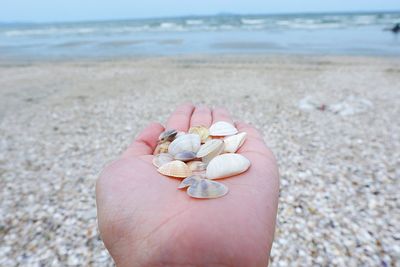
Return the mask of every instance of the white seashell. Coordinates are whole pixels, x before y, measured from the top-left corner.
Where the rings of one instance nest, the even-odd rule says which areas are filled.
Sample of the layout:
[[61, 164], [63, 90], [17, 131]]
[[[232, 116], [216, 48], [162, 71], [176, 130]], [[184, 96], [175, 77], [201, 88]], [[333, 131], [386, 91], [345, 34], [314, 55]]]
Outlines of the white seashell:
[[174, 156], [180, 152], [187, 151], [191, 151], [197, 153], [200, 147], [200, 139], [199, 135], [195, 134], [186, 134], [176, 138], [169, 146], [168, 149], [168, 153]]
[[236, 134], [238, 131], [233, 125], [227, 122], [223, 121], [219, 121], [215, 123], [209, 128], [209, 132], [211, 136], [227, 136]]
[[213, 139], [206, 142], [206, 143], [202, 145], [197, 153], [197, 157], [200, 158], [202, 158], [216, 151], [221, 151], [221, 150], [223, 147], [224, 143], [222, 140], [218, 139]]
[[174, 137], [177, 138], [186, 134], [186, 132], [182, 131], [178, 131], [177, 135]]
[[152, 162], [154, 166], [156, 166], [158, 168], [165, 164], [174, 160], [173, 156], [167, 153], [160, 153], [162, 154], [155, 155]]
[[204, 162], [200, 161], [191, 161], [186, 163], [191, 171], [194, 172], [198, 172], [205, 171], [207, 166]]
[[200, 181], [200, 180], [205, 177], [198, 175], [193, 175], [181, 180], [183, 181], [179, 184], [178, 189], [181, 189], [192, 185]]
[[226, 137], [224, 140], [224, 153], [235, 153], [243, 144], [246, 138], [247, 134], [246, 132], [242, 132], [232, 136]]
[[200, 179], [200, 181], [192, 183], [187, 190], [187, 194], [192, 197], [195, 198], [218, 198], [223, 196], [227, 194], [228, 192], [228, 188], [224, 185], [221, 183], [214, 181], [206, 179]]
[[176, 160], [180, 160], [185, 162], [188, 161], [192, 160], [196, 158], [196, 153], [191, 151], [183, 151], [178, 153], [174, 156], [175, 161]]
[[223, 154], [216, 157], [210, 161], [207, 167], [206, 172], [206, 178], [211, 179], [216, 179], [228, 177], [236, 175], [245, 172], [250, 166], [250, 161], [242, 155], [238, 154], [230, 153], [226, 153], [228, 154]]
[[201, 160], [206, 164], [207, 164], [214, 158], [222, 153], [224, 147], [223, 142], [222, 140], [218, 139], [214, 139], [211, 141], [222, 141], [222, 145], [218, 146], [217, 149], [214, 150], [210, 153], [202, 157]]
[[164, 175], [174, 177], [181, 178], [185, 178], [191, 175], [191, 171], [187, 165], [183, 162], [181, 161], [175, 160], [165, 164], [158, 168], [158, 172], [159, 172]]

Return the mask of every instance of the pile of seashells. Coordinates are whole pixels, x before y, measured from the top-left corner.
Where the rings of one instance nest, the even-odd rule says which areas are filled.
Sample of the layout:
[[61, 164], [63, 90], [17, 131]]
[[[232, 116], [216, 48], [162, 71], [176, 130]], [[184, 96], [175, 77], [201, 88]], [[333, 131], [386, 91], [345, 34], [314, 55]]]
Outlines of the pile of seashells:
[[187, 194], [194, 198], [216, 198], [224, 196], [228, 193], [228, 187], [221, 183], [214, 181], [216, 179], [225, 178], [245, 172], [250, 166], [250, 161], [242, 155], [234, 153], [243, 145], [247, 134], [244, 132], [238, 133], [238, 130], [230, 123], [224, 121], [220, 121], [213, 124], [209, 129], [202, 126], [195, 126], [190, 128], [188, 133], [171, 130], [164, 131], [159, 137], [158, 144], [154, 152], [153, 164], [158, 168], [158, 172], [166, 176], [185, 179], [179, 184], [178, 189], [182, 189], [187, 188]]

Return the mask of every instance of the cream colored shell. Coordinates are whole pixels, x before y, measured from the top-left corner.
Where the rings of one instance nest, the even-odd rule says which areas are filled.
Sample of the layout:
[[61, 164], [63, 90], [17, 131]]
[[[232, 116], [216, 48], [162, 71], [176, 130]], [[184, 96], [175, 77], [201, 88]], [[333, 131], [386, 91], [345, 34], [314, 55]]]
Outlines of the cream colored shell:
[[233, 176], [245, 172], [250, 166], [250, 161], [243, 156], [239, 154], [228, 153], [217, 156], [209, 162], [206, 171], [206, 178], [211, 179], [218, 179]]
[[205, 143], [208, 140], [209, 136], [209, 132], [208, 128], [207, 128], [203, 126], [194, 126], [190, 128], [188, 132], [191, 134], [196, 134], [200, 136], [201, 142], [201, 143]]
[[169, 141], [165, 141], [160, 143], [159, 143], [155, 149], [154, 153], [155, 155], [163, 153], [167, 153], [168, 151], [169, 145], [172, 143]]
[[235, 135], [227, 137], [224, 140], [224, 153], [235, 153], [243, 144], [246, 138], [247, 134], [246, 132], [242, 132]]
[[209, 132], [211, 136], [229, 136], [238, 133], [238, 130], [231, 124], [227, 122], [223, 121], [219, 121], [215, 123], [209, 128]]
[[172, 177], [181, 178], [185, 178], [191, 175], [191, 171], [187, 165], [183, 162], [181, 161], [175, 160], [165, 164], [158, 168], [158, 172], [159, 172], [164, 175]]

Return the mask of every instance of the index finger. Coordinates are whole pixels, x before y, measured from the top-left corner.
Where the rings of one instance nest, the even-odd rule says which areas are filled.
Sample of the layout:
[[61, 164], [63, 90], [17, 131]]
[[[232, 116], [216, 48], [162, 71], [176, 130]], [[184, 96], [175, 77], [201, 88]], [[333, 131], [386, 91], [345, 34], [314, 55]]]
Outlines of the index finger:
[[129, 157], [145, 155], [151, 155], [153, 152], [157, 144], [158, 137], [164, 128], [161, 124], [157, 123], [151, 123], [143, 130], [122, 155], [122, 157]]
[[180, 131], [184, 131], [186, 132], [189, 128], [190, 124], [190, 120], [194, 109], [194, 105], [191, 103], [185, 103], [184, 105], [178, 106], [168, 119], [166, 126], [166, 130], [169, 130], [174, 129]]
[[218, 108], [214, 108], [212, 112], [213, 119], [213, 123], [215, 123], [219, 121], [224, 121], [233, 124], [233, 121], [231, 116], [228, 110], [224, 108], [220, 107], [216, 107]]

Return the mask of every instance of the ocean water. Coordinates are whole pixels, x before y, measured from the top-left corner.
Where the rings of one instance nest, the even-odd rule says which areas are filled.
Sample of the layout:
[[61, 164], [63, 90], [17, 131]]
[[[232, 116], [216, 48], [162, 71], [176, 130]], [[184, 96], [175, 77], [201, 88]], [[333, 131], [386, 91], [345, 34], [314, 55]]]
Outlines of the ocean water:
[[400, 56], [400, 36], [384, 30], [400, 22], [400, 12], [381, 13], [294, 14], [286, 15], [237, 15], [223, 14], [212, 16], [189, 16], [185, 17], [108, 21], [36, 24], [38, 23], [0, 23], [0, 60], [20, 59], [25, 60], [48, 60], [94, 58], [123, 58], [133, 56], [199, 54], [279, 54], [358, 55]]

